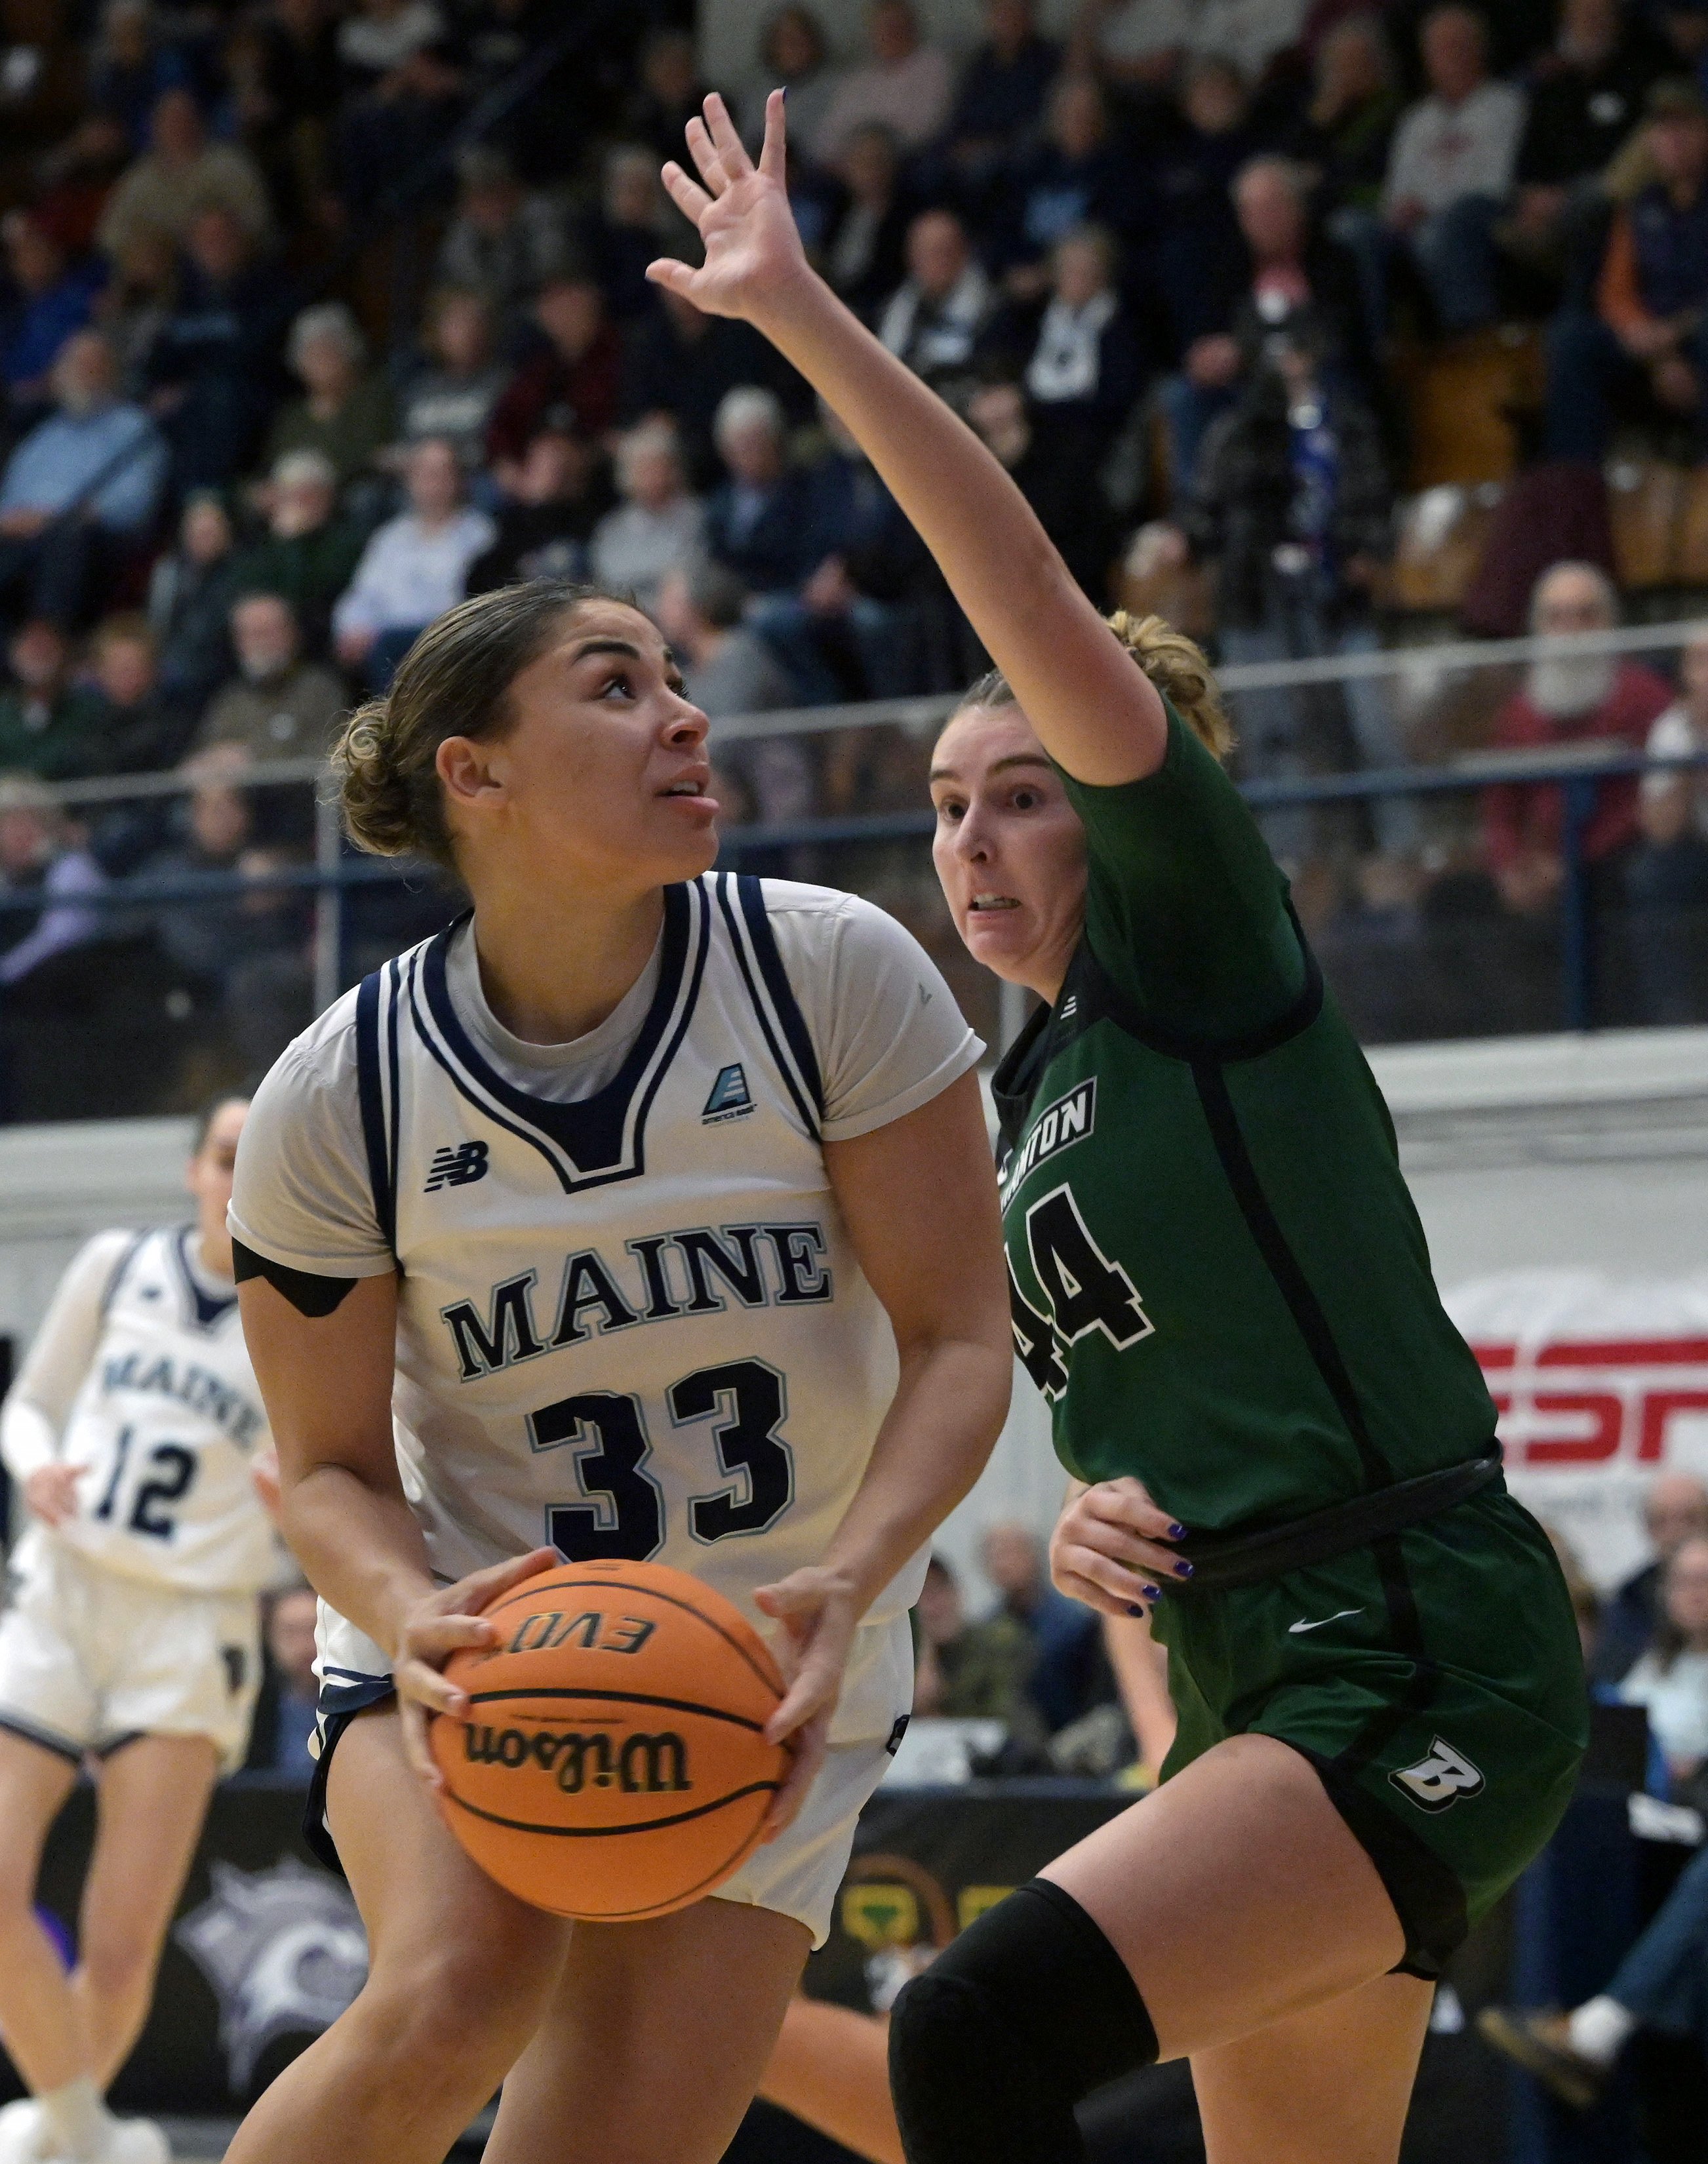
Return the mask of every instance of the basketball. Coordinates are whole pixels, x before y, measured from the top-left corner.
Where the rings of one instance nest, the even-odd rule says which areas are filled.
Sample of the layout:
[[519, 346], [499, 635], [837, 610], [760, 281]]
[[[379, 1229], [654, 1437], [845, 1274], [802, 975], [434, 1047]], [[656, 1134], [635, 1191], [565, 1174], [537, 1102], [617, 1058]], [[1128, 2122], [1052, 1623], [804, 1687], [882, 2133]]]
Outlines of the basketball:
[[783, 1693], [782, 1678], [765, 1644], [729, 1600], [686, 1574], [659, 1564], [609, 1561], [554, 1567], [528, 1579], [484, 1611], [502, 1635], [496, 1647], [455, 1654], [445, 1673], [470, 1699], [467, 1721], [440, 1716], [431, 1724], [432, 1748], [445, 1783], [440, 1804], [460, 1846], [490, 1877], [523, 1901], [555, 1914], [583, 1920], [632, 1920], [667, 1914], [712, 1892], [752, 1851], [791, 1754], [762, 1734]]

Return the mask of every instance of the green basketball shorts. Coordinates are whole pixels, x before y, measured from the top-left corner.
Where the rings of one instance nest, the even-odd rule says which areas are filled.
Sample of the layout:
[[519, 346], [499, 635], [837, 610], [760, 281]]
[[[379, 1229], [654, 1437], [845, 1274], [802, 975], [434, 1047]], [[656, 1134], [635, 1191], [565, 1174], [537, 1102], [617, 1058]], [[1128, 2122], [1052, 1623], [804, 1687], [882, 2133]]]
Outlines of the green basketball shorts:
[[1376, 1544], [1249, 1586], [1222, 1591], [1172, 1589], [1156, 1611], [1155, 1633], [1166, 1646], [1180, 1733], [1162, 1773], [1166, 1779], [1222, 1740], [1244, 1732], [1273, 1736], [1306, 1756], [1384, 1880], [1406, 1934], [1403, 1972], [1434, 1978], [1465, 1935], [1546, 1843], [1565, 1809], [1587, 1741], [1588, 1703], [1576, 1624], [1558, 1565], [1542, 1527], [1507, 1494], [1492, 1491]]

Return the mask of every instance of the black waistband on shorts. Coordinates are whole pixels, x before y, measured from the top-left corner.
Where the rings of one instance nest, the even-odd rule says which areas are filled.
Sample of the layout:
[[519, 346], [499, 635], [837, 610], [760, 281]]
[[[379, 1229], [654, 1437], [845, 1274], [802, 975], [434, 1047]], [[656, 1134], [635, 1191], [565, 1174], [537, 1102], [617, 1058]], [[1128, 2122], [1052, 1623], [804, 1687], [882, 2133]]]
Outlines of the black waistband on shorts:
[[1445, 1511], [1503, 1480], [1500, 1458], [1493, 1453], [1375, 1490], [1288, 1523], [1248, 1533], [1232, 1531], [1190, 1536], [1178, 1544], [1177, 1552], [1194, 1565], [1192, 1578], [1170, 1589], [1170, 1595], [1242, 1588], [1324, 1563], [1350, 1551], [1372, 1545]]

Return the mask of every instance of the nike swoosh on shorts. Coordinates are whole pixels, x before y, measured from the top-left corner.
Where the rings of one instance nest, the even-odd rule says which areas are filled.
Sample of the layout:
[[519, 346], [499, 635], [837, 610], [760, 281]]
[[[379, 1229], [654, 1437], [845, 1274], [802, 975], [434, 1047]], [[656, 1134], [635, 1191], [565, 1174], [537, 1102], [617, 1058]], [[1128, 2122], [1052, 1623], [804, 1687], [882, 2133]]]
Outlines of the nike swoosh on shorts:
[[1365, 1612], [1361, 1606], [1338, 1611], [1334, 1615], [1313, 1620], [1301, 1620], [1288, 1626], [1290, 1635], [1299, 1635], [1322, 1627], [1335, 1620]]

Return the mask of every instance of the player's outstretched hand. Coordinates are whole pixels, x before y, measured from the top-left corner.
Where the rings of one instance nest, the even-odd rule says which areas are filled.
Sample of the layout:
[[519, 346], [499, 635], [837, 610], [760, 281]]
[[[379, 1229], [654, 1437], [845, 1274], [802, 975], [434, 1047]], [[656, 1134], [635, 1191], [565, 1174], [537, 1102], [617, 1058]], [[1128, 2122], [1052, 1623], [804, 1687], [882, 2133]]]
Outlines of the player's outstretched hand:
[[543, 1547], [516, 1558], [481, 1569], [423, 1599], [409, 1614], [399, 1635], [392, 1674], [402, 1718], [404, 1747], [411, 1766], [428, 1788], [437, 1793], [444, 1783], [428, 1744], [427, 1724], [433, 1715], [465, 1718], [469, 1700], [441, 1673], [454, 1652], [496, 1643], [497, 1626], [482, 1620], [482, 1610], [518, 1584], [562, 1560], [554, 1548]]
[[1142, 1481], [1129, 1476], [1087, 1487], [1066, 1504], [1049, 1543], [1051, 1573], [1056, 1589], [1105, 1614], [1117, 1616], [1149, 1610], [1169, 1585], [1190, 1575], [1190, 1568], [1170, 1548], [1186, 1531], [1152, 1500]]
[[789, 1744], [794, 1754], [789, 1774], [773, 1801], [761, 1839], [772, 1841], [793, 1821], [824, 1759], [828, 1735], [859, 1615], [854, 1588], [838, 1571], [811, 1566], [754, 1594], [757, 1606], [783, 1626], [779, 1652], [787, 1686], [784, 1698], [765, 1726], [766, 1741]]
[[77, 1508], [77, 1488], [87, 1469], [81, 1467], [58, 1463], [39, 1468], [29, 1475], [24, 1484], [24, 1497], [30, 1512], [41, 1522], [55, 1527], [76, 1515]]
[[697, 270], [675, 259], [657, 259], [646, 275], [707, 313], [759, 321], [801, 281], [812, 276], [788, 201], [786, 182], [784, 92], [773, 90], [767, 102], [764, 140], [757, 167], [747, 153], [721, 97], [715, 92], [706, 97], [702, 117], [689, 119], [685, 134], [702, 186], [674, 160], [663, 165], [661, 177], [666, 192], [701, 234], [705, 260]]

